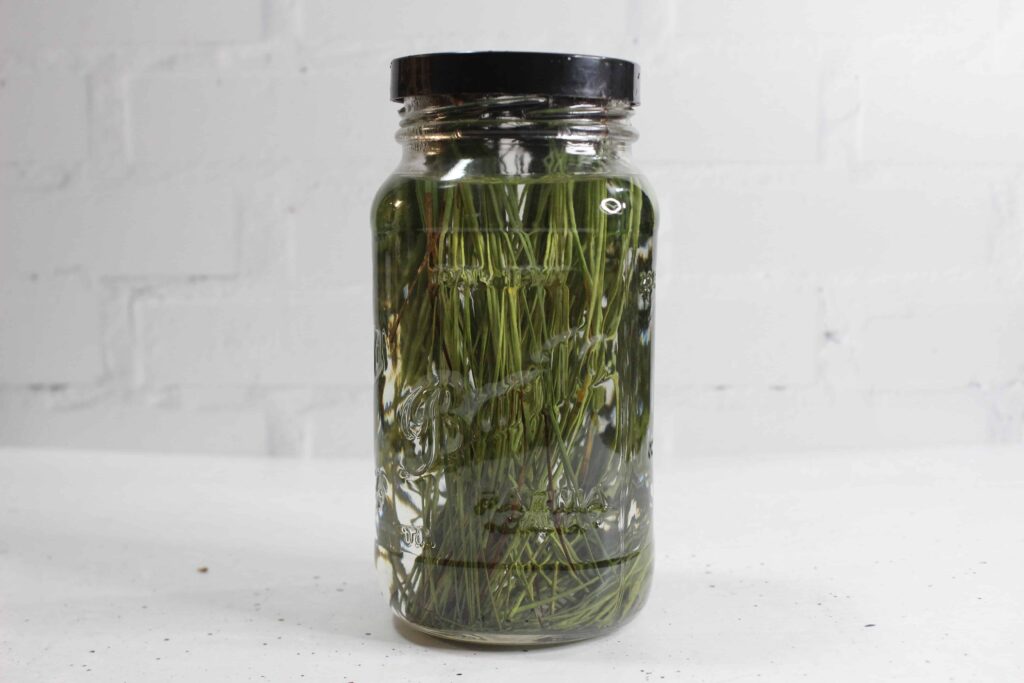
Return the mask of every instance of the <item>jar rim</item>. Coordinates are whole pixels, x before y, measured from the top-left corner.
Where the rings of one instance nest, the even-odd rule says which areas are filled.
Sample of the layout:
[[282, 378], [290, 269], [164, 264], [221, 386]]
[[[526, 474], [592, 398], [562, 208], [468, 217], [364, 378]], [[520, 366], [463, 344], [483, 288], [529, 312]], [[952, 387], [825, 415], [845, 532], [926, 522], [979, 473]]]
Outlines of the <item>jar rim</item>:
[[591, 100], [545, 95], [497, 95], [481, 94], [465, 101], [449, 95], [409, 96], [399, 113], [401, 117], [397, 140], [432, 141], [456, 140], [472, 138], [535, 139], [555, 139], [571, 142], [634, 141], [638, 135], [629, 123], [633, 110], [632, 103], [619, 99]]

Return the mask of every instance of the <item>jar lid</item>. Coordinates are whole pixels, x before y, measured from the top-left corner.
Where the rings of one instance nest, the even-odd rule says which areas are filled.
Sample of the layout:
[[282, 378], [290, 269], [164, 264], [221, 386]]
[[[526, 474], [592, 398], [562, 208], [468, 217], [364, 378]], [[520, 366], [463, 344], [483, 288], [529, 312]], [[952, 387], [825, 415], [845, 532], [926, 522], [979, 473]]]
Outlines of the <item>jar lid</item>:
[[391, 61], [391, 100], [399, 101], [408, 96], [453, 95], [550, 95], [602, 100], [625, 100], [633, 104], [639, 104], [639, 65], [626, 60], [587, 55], [529, 52], [468, 52], [464, 53], [437, 53], [406, 56]]

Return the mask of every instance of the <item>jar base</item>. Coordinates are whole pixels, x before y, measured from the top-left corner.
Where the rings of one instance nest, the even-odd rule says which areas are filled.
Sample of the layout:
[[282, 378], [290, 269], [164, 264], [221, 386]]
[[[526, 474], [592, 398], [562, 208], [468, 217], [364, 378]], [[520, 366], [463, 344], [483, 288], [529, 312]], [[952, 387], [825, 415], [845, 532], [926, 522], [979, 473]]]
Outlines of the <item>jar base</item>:
[[411, 621], [398, 612], [393, 610], [397, 629], [408, 628], [418, 633], [442, 640], [472, 646], [494, 647], [553, 646], [578, 642], [598, 638], [616, 631], [632, 620], [632, 616], [613, 626], [595, 630], [559, 633], [503, 633], [483, 632], [443, 629], [422, 625]]

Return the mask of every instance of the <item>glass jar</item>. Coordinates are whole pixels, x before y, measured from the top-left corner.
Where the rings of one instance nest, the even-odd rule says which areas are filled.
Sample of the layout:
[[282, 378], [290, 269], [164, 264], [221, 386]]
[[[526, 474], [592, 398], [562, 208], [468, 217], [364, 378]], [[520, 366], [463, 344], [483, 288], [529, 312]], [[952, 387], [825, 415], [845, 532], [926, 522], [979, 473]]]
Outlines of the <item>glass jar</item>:
[[373, 208], [375, 303], [377, 562], [392, 609], [412, 627], [446, 638], [508, 644], [572, 641], [604, 633], [633, 617], [646, 600], [652, 575], [651, 396], [655, 205], [647, 184], [628, 160], [635, 134], [628, 121], [637, 99], [638, 66], [609, 58], [533, 53], [467, 53], [410, 56], [392, 62], [392, 99], [401, 103], [402, 162], [376, 195]]

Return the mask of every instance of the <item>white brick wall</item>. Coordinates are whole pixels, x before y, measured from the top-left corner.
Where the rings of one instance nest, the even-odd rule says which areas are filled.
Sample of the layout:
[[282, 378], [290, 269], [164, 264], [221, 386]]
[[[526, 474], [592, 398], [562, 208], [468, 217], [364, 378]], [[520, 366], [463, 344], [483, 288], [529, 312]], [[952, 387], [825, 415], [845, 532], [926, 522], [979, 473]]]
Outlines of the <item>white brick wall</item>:
[[52, 69], [43, 69], [29, 73], [16, 73], [0, 78], [0, 162], [79, 162], [85, 159], [89, 146], [89, 121], [86, 82], [83, 76]]
[[84, 2], [77, 0], [47, 0], [40, 2], [17, 0], [0, 0], [0, 44], [9, 49], [29, 51], [42, 49], [98, 47], [124, 45], [197, 44], [220, 44], [258, 41], [264, 32], [261, 3], [248, 0], [178, 0], [168, 3], [151, 0], [104, 0], [100, 3]]
[[[771, 163], [814, 162], [818, 153], [818, 98], [821, 57], [813, 47], [799, 42], [770, 43], [752, 48], [746, 44], [709, 45], [697, 40], [688, 48], [686, 38], [678, 38], [652, 54], [655, 81], [645, 76], [644, 104], [653, 121], [641, 131], [659, 142], [647, 156], [666, 162], [738, 162]], [[658, 88], [659, 81], [670, 86]]]
[[93, 285], [75, 278], [63, 278], [55, 281], [11, 282], [0, 287], [0, 383], [15, 385], [35, 385], [88, 383], [98, 381], [103, 374], [102, 339], [98, 298]]
[[674, 220], [680, 225], [680, 268], [687, 273], [749, 273], [753, 271], [806, 274], [822, 281], [839, 277], [896, 276], [907, 273], [940, 273], [960, 269], [986, 269], [1000, 217], [990, 181], [963, 174], [953, 178], [917, 170], [872, 178], [850, 180], [845, 173], [802, 172], [783, 180], [749, 182], [737, 179], [686, 189], [663, 200], [672, 204]]
[[779, 0], [769, 3], [752, 0], [722, 0], [718, 2], [682, 2], [677, 20], [682, 31], [715, 34], [739, 34], [756, 37], [771, 34], [811, 33], [824, 35], [841, 34], [869, 37], [891, 34], [936, 33], [974, 31], [992, 31], [996, 26], [999, 2], [995, 0], [976, 0], [970, 3], [959, 0], [861, 0], [857, 2], [822, 2], [818, 0]]
[[591, 0], [521, 0], [495, 15], [486, 3], [456, 0], [443, 8], [407, 0], [351, 5], [327, 0], [184, 0], [0, 0], [0, 444], [360, 457], [370, 452], [369, 207], [375, 188], [397, 159], [395, 106], [386, 100], [390, 57], [434, 50], [517, 49], [602, 52], [640, 60], [645, 74], [636, 157], [660, 194], [656, 405], [659, 452], [778, 450], [1021, 441], [1024, 433], [1024, 4], [1016, 0], [778, 0]]
[[171, 410], [155, 407], [111, 403], [94, 407], [65, 409], [31, 410], [23, 408], [10, 408], [0, 411], [0, 431], [4, 436], [4, 445], [30, 447], [148, 450], [156, 451], [264, 454], [268, 451], [267, 427], [264, 409], [257, 407], [235, 410]]
[[[316, 159], [347, 160], [356, 143], [366, 144], [363, 124], [371, 120], [373, 110], [366, 110], [364, 98], [350, 91], [352, 83], [341, 74], [329, 72], [316, 75], [271, 74], [267, 75], [188, 75], [164, 74], [140, 77], [134, 82], [131, 103], [131, 143], [138, 162], [184, 161], [195, 164], [209, 161]], [[387, 92], [382, 85], [366, 94], [367, 99]], [[383, 135], [385, 143], [392, 141], [390, 135]], [[371, 153], [368, 146], [362, 146], [364, 154]], [[377, 128], [382, 132], [389, 130], [382, 125]]]
[[316, 282], [330, 282], [340, 285], [367, 285], [367, 260], [372, 252], [371, 232], [367, 229], [369, 212], [368, 198], [372, 198], [379, 185], [378, 179], [370, 177], [353, 178], [340, 176], [335, 172], [323, 172], [314, 184], [295, 196], [292, 214], [294, 233], [292, 260], [292, 275], [296, 280]]
[[359, 359], [372, 359], [371, 309], [369, 287], [325, 292], [299, 291], [284, 295], [275, 292], [234, 294], [191, 292], [188, 299], [160, 297], [142, 299], [135, 308], [141, 369], [139, 381], [157, 386], [193, 385], [296, 386], [361, 386], [372, 379], [372, 363], [362, 364]]
[[866, 160], [896, 163], [1019, 163], [1024, 156], [1024, 100], [1014, 95], [1024, 90], [1024, 74], [951, 73], [946, 69], [915, 69], [908, 73], [869, 73], [865, 78], [864, 127], [864, 156]]
[[[814, 292], [805, 286], [778, 285], [762, 281], [752, 288], [749, 283], [716, 283], [711, 287], [705, 282], [686, 279], [681, 286], [659, 292], [658, 306], [668, 314], [658, 319], [658, 377], [669, 384], [684, 387], [744, 387], [808, 386], [815, 381], [816, 351], [821, 341], [819, 304]], [[661, 324], [668, 317], [669, 325]]]
[[22, 275], [45, 274], [83, 267], [95, 275], [151, 276], [232, 275], [236, 268], [236, 220], [231, 189], [200, 179], [153, 184], [120, 184], [114, 188], [72, 192], [27, 194], [16, 192], [0, 193], [0, 271]]
[[991, 387], [1017, 380], [1024, 372], [1024, 302], [1019, 285], [1007, 288], [965, 280], [940, 284], [874, 285], [835, 288], [836, 308], [845, 307], [851, 333], [859, 340], [854, 351], [859, 362], [861, 379], [865, 388], [887, 390], [944, 390], [975, 386]]

